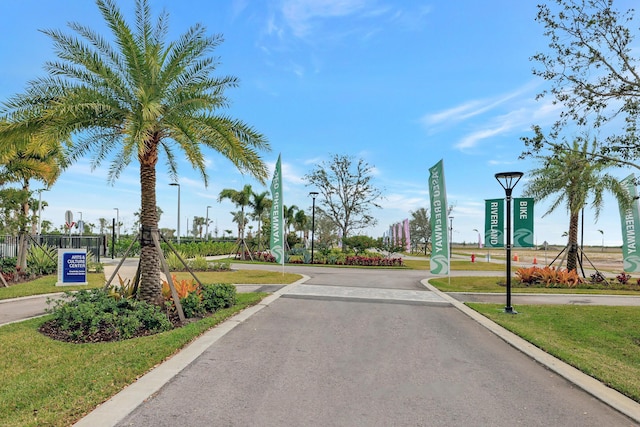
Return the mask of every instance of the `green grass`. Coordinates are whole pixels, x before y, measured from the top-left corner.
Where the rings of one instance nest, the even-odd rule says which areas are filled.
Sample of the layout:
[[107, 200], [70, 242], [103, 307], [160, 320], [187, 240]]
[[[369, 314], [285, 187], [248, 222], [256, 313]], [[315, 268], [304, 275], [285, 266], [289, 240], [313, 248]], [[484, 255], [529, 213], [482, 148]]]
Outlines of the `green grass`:
[[[195, 272], [195, 274], [202, 283], [221, 283], [244, 284], [290, 284], [302, 278], [302, 276], [298, 274], [258, 270], [235, 270], [237, 271], [205, 272]], [[192, 278], [191, 274], [187, 272], [173, 272], [179, 280]]]
[[508, 315], [502, 312], [504, 306], [491, 304], [469, 303], [470, 307], [533, 344], [633, 399], [640, 402], [640, 332], [637, 325], [640, 317], [640, 307], [620, 307], [559, 305], [535, 305], [519, 306], [517, 315]]
[[40, 334], [37, 329], [49, 316], [0, 327], [0, 338], [3, 356], [0, 360], [0, 371], [3, 375], [0, 391], [0, 426], [67, 426], [76, 421], [152, 368], [172, 355], [202, 333], [243, 309], [258, 302], [268, 294], [262, 293], [243, 293], [237, 295], [238, 301], [236, 306], [220, 311], [209, 317], [174, 330], [151, 336], [118, 342], [91, 344], [72, 344], [55, 341]]
[[[483, 262], [473, 262], [469, 261], [453, 260], [451, 266], [452, 271], [504, 271], [505, 267], [504, 264], [500, 264]], [[427, 259], [414, 260], [416, 259], [404, 259], [404, 265], [409, 268], [419, 270], [430, 270], [430, 261]]]
[[[444, 292], [473, 292], [496, 293], [506, 293], [505, 281], [506, 282], [505, 276], [494, 276], [490, 277], [480, 276], [463, 276], [465, 277], [437, 278], [429, 279], [429, 283]], [[617, 295], [631, 295], [640, 296], [640, 292], [637, 287], [626, 289], [620, 289], [602, 288], [598, 289], [557, 287], [557, 288], [519, 286], [513, 277], [512, 279], [512, 293], [519, 293], [572, 294], [594, 294]]]
[[[103, 287], [106, 282], [104, 273], [89, 273], [87, 276], [88, 286], [55, 286], [57, 279], [57, 275], [48, 275], [29, 282], [13, 285], [7, 288], [0, 287], [0, 300], [20, 297], [86, 289]], [[216, 272], [196, 272], [196, 276], [200, 279], [202, 283], [223, 283], [246, 284], [289, 284], [299, 280], [302, 276], [297, 274], [262, 271], [258, 270], [237, 270], [239, 271]], [[187, 272], [180, 272], [175, 275], [180, 279], [189, 279], [193, 277]], [[113, 283], [118, 283], [117, 277]]]
[[45, 294], [94, 288], [104, 286], [105, 282], [105, 277], [104, 273], [87, 273], [87, 279], [88, 285], [80, 286], [55, 286], [57, 279], [57, 275], [52, 275], [44, 276], [29, 282], [12, 285], [7, 288], [0, 286], [0, 299], [7, 299], [28, 296]]

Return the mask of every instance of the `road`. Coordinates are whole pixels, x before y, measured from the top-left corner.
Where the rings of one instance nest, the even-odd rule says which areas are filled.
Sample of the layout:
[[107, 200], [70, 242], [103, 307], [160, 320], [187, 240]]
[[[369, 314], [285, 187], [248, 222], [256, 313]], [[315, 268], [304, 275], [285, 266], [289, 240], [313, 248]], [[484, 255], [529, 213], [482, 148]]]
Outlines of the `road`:
[[447, 426], [462, 425], [485, 426], [604, 426], [637, 425], [629, 419], [517, 350], [420, 284], [425, 272], [388, 270], [303, 268], [286, 270], [310, 275], [310, 280], [283, 292], [282, 296], [242, 322], [212, 345], [150, 398], [117, 424], [121, 426], [303, 426]]

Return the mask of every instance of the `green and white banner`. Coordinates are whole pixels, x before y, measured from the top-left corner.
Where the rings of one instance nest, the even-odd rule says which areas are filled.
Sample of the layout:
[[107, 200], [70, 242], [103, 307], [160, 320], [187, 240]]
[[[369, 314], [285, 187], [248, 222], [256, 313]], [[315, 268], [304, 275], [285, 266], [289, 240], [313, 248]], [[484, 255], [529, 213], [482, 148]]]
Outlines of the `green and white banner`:
[[626, 178], [621, 182], [626, 189], [630, 197], [633, 198], [631, 207], [625, 207], [619, 204], [621, 220], [622, 236], [623, 244], [622, 248], [623, 252], [623, 270], [626, 272], [636, 272], [640, 271], [640, 255], [638, 251], [640, 248], [640, 216], [638, 206], [638, 195], [635, 183], [634, 175], [632, 174]]
[[283, 209], [282, 186], [281, 161], [281, 156], [279, 155], [275, 168], [274, 174], [270, 189], [272, 198], [272, 205], [270, 213], [271, 224], [270, 247], [271, 253], [275, 258], [277, 263], [284, 265], [285, 258], [284, 255], [284, 239]]
[[430, 270], [432, 274], [437, 274], [444, 275], [449, 273], [449, 241], [447, 231], [447, 203], [443, 164], [443, 160], [441, 160], [429, 169], [430, 174], [429, 179], [429, 188], [431, 212], [431, 224], [432, 250], [430, 262]]
[[534, 198], [514, 198], [513, 219], [513, 229], [514, 231], [513, 246], [518, 247], [525, 248], [534, 246]]
[[489, 199], [485, 201], [485, 247], [492, 248], [504, 248], [504, 199]]

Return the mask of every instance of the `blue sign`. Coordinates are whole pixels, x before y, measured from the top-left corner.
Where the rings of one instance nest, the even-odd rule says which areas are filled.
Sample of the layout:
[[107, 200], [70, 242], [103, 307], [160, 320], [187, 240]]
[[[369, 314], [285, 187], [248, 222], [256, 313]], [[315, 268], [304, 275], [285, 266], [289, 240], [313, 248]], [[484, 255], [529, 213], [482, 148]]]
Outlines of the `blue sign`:
[[86, 250], [80, 249], [59, 249], [58, 258], [58, 283], [55, 285], [87, 285], [87, 269]]

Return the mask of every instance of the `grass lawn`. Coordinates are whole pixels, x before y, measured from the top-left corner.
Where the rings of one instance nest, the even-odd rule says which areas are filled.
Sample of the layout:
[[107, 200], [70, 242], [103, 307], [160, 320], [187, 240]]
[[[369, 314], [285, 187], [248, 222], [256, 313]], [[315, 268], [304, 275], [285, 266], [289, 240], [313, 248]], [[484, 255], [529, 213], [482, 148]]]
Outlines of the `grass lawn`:
[[[26, 296], [37, 295], [102, 287], [106, 282], [104, 273], [89, 273], [87, 276], [88, 286], [55, 286], [57, 279], [57, 275], [48, 275], [32, 281], [11, 286], [7, 288], [0, 287], [0, 300]], [[297, 274], [262, 271], [258, 270], [240, 270], [236, 271], [208, 272], [196, 272], [196, 276], [204, 283], [265, 284], [289, 284], [299, 280], [302, 276]], [[193, 277], [187, 272], [177, 272], [175, 276], [179, 279], [190, 279]], [[116, 278], [113, 283], [119, 283]]]
[[519, 306], [518, 315], [508, 315], [502, 312], [504, 306], [492, 304], [468, 303], [470, 307], [533, 344], [633, 399], [640, 402], [640, 353], [638, 349], [640, 342], [640, 330], [637, 325], [640, 317], [640, 307], [617, 307], [565, 305], [559, 306], [535, 305]]
[[[430, 279], [429, 283], [443, 292], [474, 292], [497, 293], [505, 293], [506, 289], [505, 284], [506, 280], [504, 276], [494, 276], [490, 277], [480, 276], [464, 276], [466, 277], [436, 278]], [[541, 287], [519, 286], [512, 276], [512, 293], [534, 293], [565, 294], [569, 293], [574, 294], [595, 294], [618, 295], [631, 295], [640, 296], [640, 292], [637, 286], [626, 289], [616, 289], [606, 288], [594, 289], [584, 288], [548, 287]]]
[[61, 292], [103, 287], [106, 281], [104, 273], [87, 273], [87, 279], [88, 285], [84, 286], [55, 286], [57, 279], [57, 275], [52, 275], [44, 276], [32, 281], [13, 285], [6, 288], [0, 286], [0, 299], [4, 299]]
[[202, 333], [243, 309], [258, 302], [268, 294], [262, 293], [238, 293], [238, 304], [232, 308], [221, 310], [212, 316], [190, 324], [184, 327], [155, 335], [118, 342], [90, 344], [73, 344], [55, 341], [40, 334], [36, 329], [51, 316], [48, 316], [0, 327], [0, 339], [3, 356], [0, 360], [0, 370], [3, 376], [0, 392], [0, 426], [67, 426], [73, 423], [155, 366], [172, 355]]
[[[452, 271], [505, 271], [505, 265], [503, 264], [480, 262], [476, 262], [457, 260], [453, 260], [451, 263], [451, 267]], [[412, 269], [425, 270], [430, 270], [430, 261], [427, 259], [422, 259], [418, 260], [414, 259], [404, 259], [404, 265]]]

